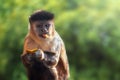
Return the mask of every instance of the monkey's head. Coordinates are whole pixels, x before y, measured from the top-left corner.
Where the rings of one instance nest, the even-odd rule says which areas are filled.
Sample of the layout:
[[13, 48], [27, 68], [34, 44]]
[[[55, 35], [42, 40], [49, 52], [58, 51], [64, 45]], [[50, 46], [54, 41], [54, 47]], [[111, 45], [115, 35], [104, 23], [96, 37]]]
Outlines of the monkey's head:
[[33, 33], [31, 34], [33, 34], [39, 38], [45, 38], [43, 39], [48, 38], [49, 38], [54, 35], [54, 23], [53, 18], [54, 20], [54, 14], [51, 13], [46, 11], [40, 10], [35, 12], [29, 17], [30, 27], [30, 31], [31, 29]]

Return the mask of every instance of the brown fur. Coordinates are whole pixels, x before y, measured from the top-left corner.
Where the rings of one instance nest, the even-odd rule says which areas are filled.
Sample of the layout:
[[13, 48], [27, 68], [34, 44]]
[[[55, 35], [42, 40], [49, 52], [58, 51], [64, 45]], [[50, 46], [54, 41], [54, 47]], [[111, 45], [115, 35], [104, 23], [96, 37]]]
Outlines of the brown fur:
[[[24, 44], [24, 48], [22, 56], [23, 65], [24, 64], [27, 70], [28, 74], [28, 76], [29, 80], [54, 80], [53, 77], [54, 77], [51, 72], [51, 70], [53, 70], [53, 74], [56, 76], [58, 76], [58, 79], [56, 80], [68, 80], [69, 74], [69, 68], [66, 52], [64, 44], [62, 40], [58, 34], [55, 30], [53, 26], [52, 31], [52, 33], [50, 38], [46, 39], [39, 38], [35, 33], [33, 29], [33, 24], [35, 23], [31, 24], [30, 25], [30, 32], [29, 30], [28, 34], [25, 39]], [[40, 62], [35, 62], [34, 60], [34, 64], [30, 63], [26, 58], [27, 55], [29, 55], [27, 52], [28, 48], [29, 50], [36, 49], [34, 48], [40, 49], [44, 52], [46, 51], [54, 54], [56, 54], [54, 55], [58, 57], [54, 57], [58, 60], [55, 64], [54, 67], [55, 69], [54, 70], [49, 68], [49, 69], [45, 67], [42, 61]], [[57, 71], [54, 71], [55, 70]]]

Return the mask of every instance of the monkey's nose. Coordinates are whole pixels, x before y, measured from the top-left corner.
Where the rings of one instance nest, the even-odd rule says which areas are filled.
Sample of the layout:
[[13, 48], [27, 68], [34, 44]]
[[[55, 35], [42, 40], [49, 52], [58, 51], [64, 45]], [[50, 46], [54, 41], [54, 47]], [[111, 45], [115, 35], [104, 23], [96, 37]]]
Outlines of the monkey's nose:
[[47, 34], [48, 32], [48, 30], [44, 29], [40, 31], [44, 32], [43, 33]]

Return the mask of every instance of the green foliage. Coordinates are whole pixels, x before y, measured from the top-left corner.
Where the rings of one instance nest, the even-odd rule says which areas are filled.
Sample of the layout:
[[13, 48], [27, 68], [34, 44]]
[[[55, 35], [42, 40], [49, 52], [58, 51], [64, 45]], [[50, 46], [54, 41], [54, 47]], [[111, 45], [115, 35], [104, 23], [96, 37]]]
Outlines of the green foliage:
[[25, 68], [24, 68], [20, 58], [20, 56], [22, 53], [24, 38], [27, 33], [28, 29], [28, 18], [31, 13], [36, 10], [40, 9], [44, 9], [52, 12], [56, 15], [55, 20], [56, 29], [59, 33], [63, 39], [65, 43], [69, 61], [70, 65], [70, 70], [71, 76], [70, 80], [120, 80], [120, 48], [120, 31], [119, 22], [120, 22], [119, 18], [120, 10], [119, 6], [120, 2], [119, 0], [58, 0], [36, 0], [32, 1], [26, 0], [11, 0], [7, 1], [5, 0], [1, 0], [0, 7], [0, 52], [1, 50], [0, 57], [0, 79], [3, 80], [27, 80]]

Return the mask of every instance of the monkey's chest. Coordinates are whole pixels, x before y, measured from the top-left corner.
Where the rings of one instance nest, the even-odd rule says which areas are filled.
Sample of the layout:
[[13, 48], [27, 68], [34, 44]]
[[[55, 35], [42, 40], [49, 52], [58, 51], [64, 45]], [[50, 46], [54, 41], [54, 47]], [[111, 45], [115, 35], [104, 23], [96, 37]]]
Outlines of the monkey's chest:
[[54, 41], [43, 43], [45, 44], [40, 45], [40, 48], [44, 51], [46, 51], [56, 53], [60, 52], [61, 46], [60, 42], [58, 41], [60, 40], [54, 40]]

